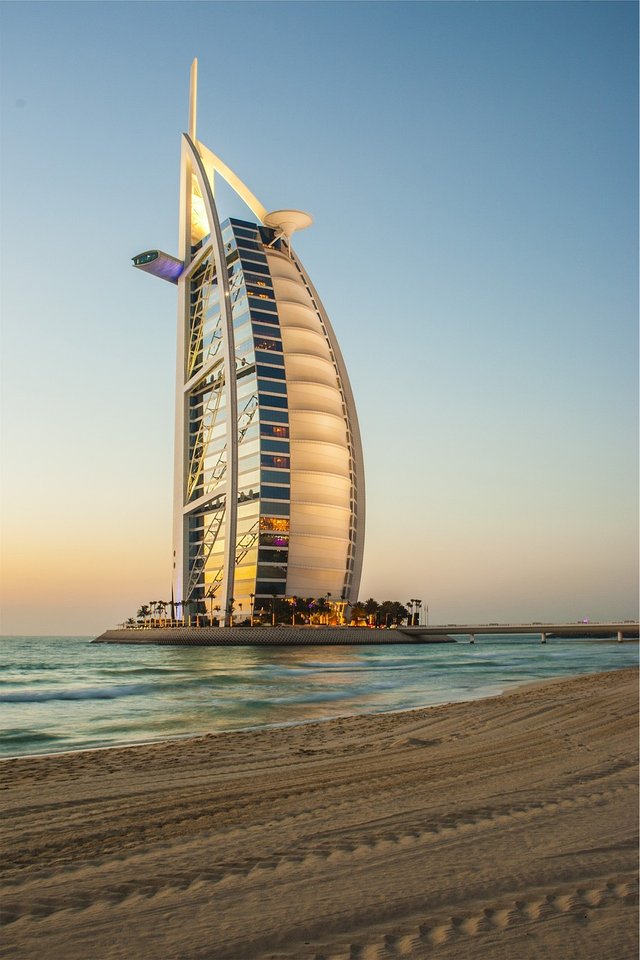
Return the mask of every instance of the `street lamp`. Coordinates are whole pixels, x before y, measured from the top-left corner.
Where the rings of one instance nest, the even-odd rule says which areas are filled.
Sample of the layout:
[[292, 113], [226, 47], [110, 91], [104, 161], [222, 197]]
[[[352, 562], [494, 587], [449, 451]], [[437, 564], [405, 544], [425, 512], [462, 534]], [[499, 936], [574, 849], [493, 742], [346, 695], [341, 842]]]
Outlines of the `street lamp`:
[[210, 622], [213, 626], [213, 602], [217, 596], [213, 591], [213, 587], [210, 587], [206, 594], [206, 596], [210, 598]]
[[254, 614], [255, 596], [252, 592], [250, 595], [250, 626], [253, 627], [254, 625]]
[[422, 605], [422, 601], [418, 598], [415, 602], [417, 609], [416, 613], [414, 616], [414, 620], [417, 619], [416, 625], [420, 626], [420, 621], [421, 617], [420, 614]]

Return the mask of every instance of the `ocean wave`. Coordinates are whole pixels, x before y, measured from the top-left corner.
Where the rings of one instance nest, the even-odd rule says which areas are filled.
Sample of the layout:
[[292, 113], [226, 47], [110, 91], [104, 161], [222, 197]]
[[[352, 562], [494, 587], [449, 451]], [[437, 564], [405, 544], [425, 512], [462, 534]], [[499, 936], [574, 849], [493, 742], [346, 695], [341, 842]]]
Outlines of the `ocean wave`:
[[62, 700], [109, 700], [123, 697], [144, 695], [155, 691], [155, 686], [148, 684], [131, 684], [118, 686], [102, 687], [67, 688], [42, 690], [18, 691], [0, 693], [0, 702], [9, 703], [35, 703]]
[[58, 741], [65, 738], [55, 734], [50, 734], [30, 729], [20, 728], [11, 728], [0, 731], [0, 738], [4, 744], [17, 744], [25, 742], [30, 743], [50, 743]]

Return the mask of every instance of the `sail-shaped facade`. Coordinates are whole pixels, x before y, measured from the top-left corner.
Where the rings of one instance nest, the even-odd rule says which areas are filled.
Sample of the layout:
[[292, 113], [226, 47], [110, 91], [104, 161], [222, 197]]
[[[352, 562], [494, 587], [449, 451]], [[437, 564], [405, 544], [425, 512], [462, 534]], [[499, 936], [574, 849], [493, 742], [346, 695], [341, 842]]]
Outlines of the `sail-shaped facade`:
[[[228, 624], [233, 615], [268, 606], [271, 597], [331, 597], [351, 601], [357, 598], [362, 564], [365, 514], [363, 459], [355, 405], [343, 360], [327, 314], [290, 241], [294, 231], [312, 223], [309, 215], [293, 210], [269, 212], [229, 168], [196, 138], [196, 64], [192, 67], [189, 133], [182, 136], [179, 257], [154, 250], [134, 257], [134, 266], [174, 283], [178, 291], [177, 371], [174, 504], [173, 593], [186, 615], [202, 614], [215, 603]], [[253, 219], [219, 220], [214, 196], [215, 176], [222, 176], [252, 211]]]

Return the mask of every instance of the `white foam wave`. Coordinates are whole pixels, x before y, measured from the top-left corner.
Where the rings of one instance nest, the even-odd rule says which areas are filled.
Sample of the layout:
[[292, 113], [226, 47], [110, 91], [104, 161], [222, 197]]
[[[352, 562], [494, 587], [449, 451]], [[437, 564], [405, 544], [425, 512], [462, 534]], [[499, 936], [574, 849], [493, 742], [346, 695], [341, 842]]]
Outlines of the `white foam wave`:
[[9, 703], [35, 703], [59, 700], [109, 700], [121, 697], [143, 695], [151, 692], [154, 688], [149, 684], [129, 684], [103, 687], [65, 688], [44, 690], [14, 691], [0, 694], [0, 702]]

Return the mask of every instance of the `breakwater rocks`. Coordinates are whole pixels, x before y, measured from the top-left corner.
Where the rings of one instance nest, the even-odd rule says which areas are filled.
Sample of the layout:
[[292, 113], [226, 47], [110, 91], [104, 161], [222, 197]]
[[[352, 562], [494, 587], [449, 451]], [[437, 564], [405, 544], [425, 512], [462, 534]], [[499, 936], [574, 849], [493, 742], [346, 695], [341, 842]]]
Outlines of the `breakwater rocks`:
[[431, 635], [416, 634], [414, 627], [407, 635], [401, 629], [383, 630], [355, 627], [307, 627], [283, 626], [261, 627], [157, 627], [134, 629], [119, 629], [107, 630], [92, 642], [96, 643], [151, 644], [208, 646], [279, 645], [343, 645], [456, 643], [451, 637], [445, 634]]

